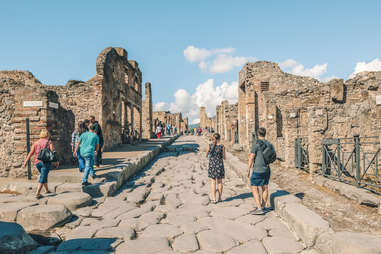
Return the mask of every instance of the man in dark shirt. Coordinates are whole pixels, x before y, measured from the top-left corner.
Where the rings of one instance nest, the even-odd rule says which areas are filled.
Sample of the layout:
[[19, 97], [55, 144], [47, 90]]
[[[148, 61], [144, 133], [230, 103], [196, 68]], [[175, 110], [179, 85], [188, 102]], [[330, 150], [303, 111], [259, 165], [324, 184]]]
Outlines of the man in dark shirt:
[[97, 155], [96, 153], [95, 164], [99, 168], [102, 163], [102, 148], [104, 143], [101, 126], [100, 125], [98, 121], [96, 121], [95, 116], [91, 115], [89, 118], [91, 125], [94, 125], [95, 127], [95, 132], [99, 138], [99, 149]]
[[[264, 147], [272, 144], [265, 139], [266, 133], [266, 128], [258, 128], [258, 139], [256, 143], [252, 147], [251, 152], [249, 156], [248, 168], [247, 177], [250, 178], [251, 188], [257, 207], [258, 208], [251, 213], [257, 215], [262, 215], [265, 213], [264, 210], [265, 209], [268, 197], [268, 187], [270, 176], [270, 168], [268, 164], [264, 160], [263, 153]], [[260, 196], [258, 187], [261, 186], [262, 190], [262, 199]], [[251, 169], [254, 170], [250, 176]]]

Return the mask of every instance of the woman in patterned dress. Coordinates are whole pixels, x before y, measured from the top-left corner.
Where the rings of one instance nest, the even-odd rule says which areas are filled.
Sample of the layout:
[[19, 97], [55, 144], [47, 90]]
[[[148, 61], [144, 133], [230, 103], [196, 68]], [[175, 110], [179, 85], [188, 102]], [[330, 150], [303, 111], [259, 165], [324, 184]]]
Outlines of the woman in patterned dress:
[[215, 133], [212, 138], [212, 144], [210, 144], [206, 153], [206, 157], [209, 159], [208, 176], [211, 180], [211, 185], [212, 203], [217, 203], [216, 198], [216, 180], [218, 185], [218, 192], [219, 196], [218, 201], [219, 203], [221, 201], [222, 191], [223, 189], [222, 180], [225, 176], [224, 164], [223, 161], [226, 157], [225, 150], [224, 146], [220, 144], [220, 134]]

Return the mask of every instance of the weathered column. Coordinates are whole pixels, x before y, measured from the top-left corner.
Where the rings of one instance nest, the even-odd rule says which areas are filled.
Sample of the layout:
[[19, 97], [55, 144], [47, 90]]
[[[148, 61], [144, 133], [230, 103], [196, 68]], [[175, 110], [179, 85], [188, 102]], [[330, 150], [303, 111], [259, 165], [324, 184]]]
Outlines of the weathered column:
[[284, 152], [285, 166], [290, 168], [295, 166], [295, 139], [297, 138], [298, 128], [298, 115], [297, 110], [287, 110], [286, 113], [286, 122], [284, 140], [284, 147], [285, 151]]
[[144, 139], [148, 139], [152, 138], [152, 132], [153, 134], [152, 125], [152, 98], [151, 83], [147, 82], [146, 84], [145, 82], [145, 99], [143, 103], [143, 132], [142, 136]]

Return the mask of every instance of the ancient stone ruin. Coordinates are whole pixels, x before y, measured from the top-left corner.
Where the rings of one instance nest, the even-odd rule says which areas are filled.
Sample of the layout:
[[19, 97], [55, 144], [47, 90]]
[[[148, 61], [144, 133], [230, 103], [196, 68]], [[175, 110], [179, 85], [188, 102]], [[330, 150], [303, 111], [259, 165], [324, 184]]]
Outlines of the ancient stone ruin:
[[181, 133], [188, 129], [188, 118], [182, 118], [182, 114], [180, 113], [172, 113], [168, 111], [157, 111], [153, 112], [153, 128], [155, 131], [157, 127], [160, 123], [166, 127], [169, 123], [172, 127], [176, 127], [178, 133]]
[[[200, 112], [201, 127], [212, 127], [222, 135], [223, 139], [235, 143], [239, 143], [245, 150], [249, 150], [259, 127], [265, 127], [268, 132], [268, 138], [276, 147], [279, 156], [285, 160], [284, 166], [295, 167], [296, 140], [298, 140], [309, 158], [306, 166], [311, 172], [320, 169], [322, 165], [322, 143], [324, 139], [343, 138], [353, 141], [354, 136], [367, 137], [374, 140], [374, 143], [379, 143], [379, 139], [381, 112], [381, 87], [381, 72], [363, 72], [346, 81], [342, 79], [334, 79], [328, 82], [321, 82], [313, 78], [298, 76], [283, 72], [276, 63], [260, 61], [253, 63], [247, 63], [239, 73], [239, 83], [237, 88], [239, 92], [238, 104], [230, 105], [225, 101], [216, 108], [216, 117], [210, 119], [205, 112], [205, 108], [201, 107]], [[376, 153], [380, 145], [363, 143], [362, 149], [367, 152]]]
[[31, 143], [38, 139], [41, 129], [47, 128], [51, 134], [61, 163], [72, 162], [71, 135], [80, 120], [88, 119], [89, 115], [94, 115], [101, 125], [105, 141], [104, 150], [119, 144], [140, 142], [143, 138], [150, 138], [152, 134], [152, 104], [151, 83], [146, 83], [146, 98], [143, 105], [142, 98], [142, 74], [136, 61], [128, 60], [128, 54], [125, 49], [109, 47], [103, 50], [99, 55], [96, 61], [96, 75], [86, 82], [82, 81], [71, 80], [64, 86], [52, 86], [43, 84], [28, 71], [0, 71], [0, 158], [0, 176], [24, 176], [27, 170], [20, 168], [27, 152], [26, 119], [29, 118], [30, 139]]

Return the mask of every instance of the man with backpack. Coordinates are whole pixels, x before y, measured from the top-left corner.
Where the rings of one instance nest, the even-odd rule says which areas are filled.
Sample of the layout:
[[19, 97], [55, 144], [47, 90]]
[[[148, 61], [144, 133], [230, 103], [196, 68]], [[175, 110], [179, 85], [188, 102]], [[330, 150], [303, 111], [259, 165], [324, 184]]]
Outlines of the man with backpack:
[[[250, 178], [251, 188], [257, 207], [251, 214], [258, 215], [264, 215], [267, 202], [268, 198], [268, 187], [270, 176], [270, 168], [269, 164], [273, 163], [276, 159], [276, 153], [274, 147], [270, 142], [265, 139], [266, 133], [266, 128], [258, 128], [258, 137], [257, 141], [253, 145], [249, 157], [247, 177]], [[259, 193], [259, 186], [261, 186], [262, 192], [262, 199]], [[254, 169], [251, 175], [251, 169]]]

